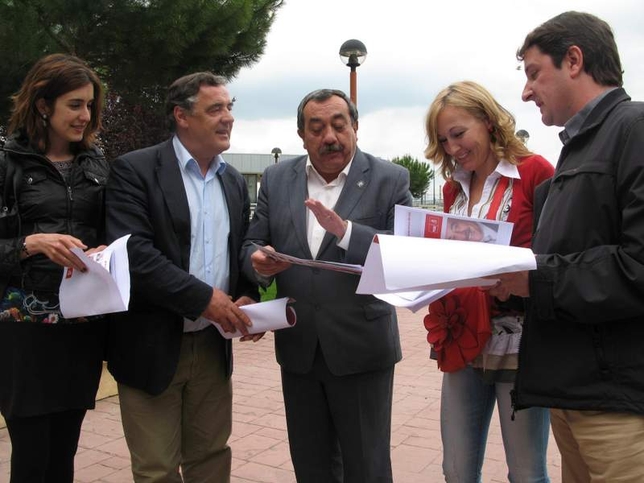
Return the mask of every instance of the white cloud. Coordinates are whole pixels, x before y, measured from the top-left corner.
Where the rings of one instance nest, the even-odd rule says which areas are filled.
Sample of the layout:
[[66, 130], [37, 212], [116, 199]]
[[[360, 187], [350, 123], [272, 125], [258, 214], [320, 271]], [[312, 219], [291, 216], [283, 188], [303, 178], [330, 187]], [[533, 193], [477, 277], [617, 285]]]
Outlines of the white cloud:
[[230, 152], [241, 153], [262, 153], [266, 154], [271, 153], [272, 148], [278, 147], [286, 154], [304, 154], [304, 150], [300, 139], [297, 134], [296, 121], [295, 115], [290, 119], [268, 119], [246, 120], [237, 118], [235, 122], [231, 139], [231, 143]]
[[548, 128], [542, 125], [539, 113], [533, 103], [525, 104], [519, 99], [525, 78], [514, 55], [527, 33], [544, 21], [566, 10], [586, 11], [597, 15], [610, 23], [615, 33], [625, 73], [625, 88], [634, 99], [644, 99], [644, 31], [641, 27], [644, 16], [644, 7], [640, 0], [538, 0], [518, 3], [514, 0], [439, 2], [412, 0], [327, 0], [320, 2], [305, 0], [288, 0], [280, 11], [268, 37], [265, 55], [253, 68], [244, 69], [230, 85], [231, 93], [237, 97], [232, 152], [267, 153], [277, 145], [287, 154], [303, 153], [302, 144], [296, 132], [296, 109], [302, 97], [312, 90], [324, 87], [338, 88], [348, 92], [349, 67], [341, 65], [338, 53], [341, 44], [352, 37], [363, 40], [369, 52], [366, 62], [358, 68], [358, 107], [360, 112], [359, 145], [364, 151], [386, 158], [408, 154], [423, 160], [425, 141], [423, 126], [425, 111], [437, 93], [451, 82], [466, 79], [477, 81], [489, 89], [502, 104], [516, 116], [518, 129], [526, 129], [530, 134], [529, 147], [555, 163], [559, 152], [558, 128]]

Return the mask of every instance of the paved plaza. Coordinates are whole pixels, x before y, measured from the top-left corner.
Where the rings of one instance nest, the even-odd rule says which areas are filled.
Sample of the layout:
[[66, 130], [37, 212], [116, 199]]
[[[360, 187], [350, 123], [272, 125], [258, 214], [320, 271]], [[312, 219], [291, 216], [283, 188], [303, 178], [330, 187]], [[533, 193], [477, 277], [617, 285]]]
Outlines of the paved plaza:
[[[233, 433], [230, 442], [233, 454], [232, 483], [288, 483], [296, 482], [289, 455], [279, 370], [274, 355], [272, 334], [268, 334], [258, 343], [235, 343]], [[436, 363], [428, 358], [429, 351], [421, 313], [413, 314], [405, 309], [399, 309], [399, 322], [404, 359], [396, 366], [391, 447], [395, 483], [427, 483], [442, 482], [439, 419], [441, 373], [436, 368]], [[76, 481], [83, 483], [132, 483], [128, 451], [123, 436], [120, 418], [118, 396], [110, 396], [97, 402], [96, 410], [87, 413], [76, 460]], [[483, 483], [508, 482], [498, 419], [495, 413], [490, 432], [483, 472]], [[8, 483], [10, 444], [6, 429], [0, 429], [0, 483]], [[548, 465], [552, 483], [561, 483], [559, 454], [551, 436], [548, 455]]]

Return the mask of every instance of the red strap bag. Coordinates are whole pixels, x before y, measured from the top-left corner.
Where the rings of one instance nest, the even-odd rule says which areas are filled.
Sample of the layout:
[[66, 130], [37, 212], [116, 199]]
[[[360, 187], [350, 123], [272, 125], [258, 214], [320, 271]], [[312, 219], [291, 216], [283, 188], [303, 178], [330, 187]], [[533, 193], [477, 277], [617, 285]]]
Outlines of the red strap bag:
[[478, 288], [458, 288], [429, 305], [429, 314], [424, 317], [424, 326], [428, 331], [427, 340], [432, 347], [437, 359], [438, 367], [442, 372], [452, 372], [457, 371], [465, 367], [481, 353], [491, 334], [490, 311], [491, 297], [484, 291]]

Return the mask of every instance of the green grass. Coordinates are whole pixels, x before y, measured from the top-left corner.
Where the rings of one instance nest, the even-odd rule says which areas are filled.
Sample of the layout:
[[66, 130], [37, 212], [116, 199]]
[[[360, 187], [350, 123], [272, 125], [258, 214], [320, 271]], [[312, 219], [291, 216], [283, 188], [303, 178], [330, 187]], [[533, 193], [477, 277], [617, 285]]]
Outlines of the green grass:
[[259, 289], [261, 300], [262, 302], [272, 300], [276, 298], [276, 294], [277, 290], [276, 283], [274, 280], [265, 290], [261, 286]]

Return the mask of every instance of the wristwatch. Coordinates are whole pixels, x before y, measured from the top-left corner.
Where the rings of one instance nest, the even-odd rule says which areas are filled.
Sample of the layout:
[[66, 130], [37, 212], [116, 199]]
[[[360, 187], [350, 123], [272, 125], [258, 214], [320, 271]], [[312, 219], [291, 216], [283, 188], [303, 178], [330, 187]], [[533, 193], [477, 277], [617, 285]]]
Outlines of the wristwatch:
[[26, 257], [30, 257], [30, 254], [27, 247], [26, 240], [24, 240], [21, 247], [21, 252], [25, 254]]

